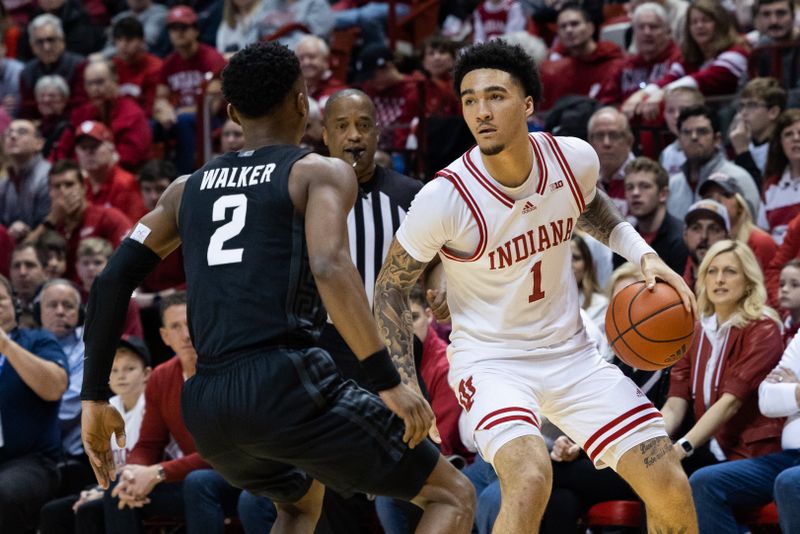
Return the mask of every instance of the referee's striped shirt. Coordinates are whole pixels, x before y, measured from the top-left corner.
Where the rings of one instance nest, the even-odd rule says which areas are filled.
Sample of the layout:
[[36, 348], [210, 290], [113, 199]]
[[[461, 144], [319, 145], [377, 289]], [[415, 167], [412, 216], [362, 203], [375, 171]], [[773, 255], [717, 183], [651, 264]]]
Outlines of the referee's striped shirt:
[[361, 276], [371, 307], [373, 300], [374, 285], [394, 235], [399, 228], [416, 194], [422, 187], [422, 182], [377, 165], [375, 174], [371, 180], [360, 185], [360, 194], [347, 219], [351, 255]]

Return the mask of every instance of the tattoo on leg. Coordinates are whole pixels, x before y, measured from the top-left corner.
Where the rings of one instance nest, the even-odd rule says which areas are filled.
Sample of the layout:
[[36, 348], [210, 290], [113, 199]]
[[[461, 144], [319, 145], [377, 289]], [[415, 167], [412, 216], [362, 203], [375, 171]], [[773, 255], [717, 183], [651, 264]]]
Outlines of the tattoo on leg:
[[647, 440], [639, 445], [639, 450], [643, 458], [643, 462], [647, 469], [666, 456], [672, 451], [672, 446], [668, 438], [660, 437]]

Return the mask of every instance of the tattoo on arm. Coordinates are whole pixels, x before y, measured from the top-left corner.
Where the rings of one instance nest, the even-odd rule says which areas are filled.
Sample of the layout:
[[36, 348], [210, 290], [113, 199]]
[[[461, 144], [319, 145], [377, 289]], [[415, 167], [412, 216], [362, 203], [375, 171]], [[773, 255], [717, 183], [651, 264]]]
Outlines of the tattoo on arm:
[[376, 281], [374, 305], [374, 313], [380, 334], [387, 346], [404, 384], [418, 387], [413, 354], [413, 324], [408, 297], [427, 264], [416, 260], [407, 253], [395, 239], [388, 252], [386, 260]]
[[625, 220], [624, 219], [606, 193], [597, 188], [595, 197], [578, 220], [577, 228], [587, 233], [602, 243], [608, 245], [609, 236], [614, 227]]
[[646, 468], [649, 468], [672, 452], [673, 447], [669, 439], [664, 437], [659, 437], [657, 438], [653, 438], [644, 442], [639, 445], [639, 450]]

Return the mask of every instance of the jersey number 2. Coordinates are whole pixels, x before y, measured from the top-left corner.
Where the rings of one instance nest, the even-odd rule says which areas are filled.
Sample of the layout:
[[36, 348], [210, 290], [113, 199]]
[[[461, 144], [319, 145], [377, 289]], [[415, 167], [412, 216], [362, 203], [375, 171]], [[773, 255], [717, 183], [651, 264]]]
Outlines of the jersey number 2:
[[532, 293], [529, 295], [528, 300], [530, 304], [541, 299], [544, 298], [545, 294], [541, 287], [541, 261], [537, 261], [533, 266], [531, 270], [533, 281]]
[[212, 209], [212, 220], [216, 222], [226, 220], [226, 213], [228, 208], [233, 208], [231, 220], [217, 229], [211, 237], [207, 251], [207, 261], [209, 266], [221, 265], [241, 262], [244, 248], [228, 249], [222, 248], [225, 242], [241, 233], [245, 225], [247, 206], [247, 197], [243, 194], [236, 194], [223, 196], [214, 202]]

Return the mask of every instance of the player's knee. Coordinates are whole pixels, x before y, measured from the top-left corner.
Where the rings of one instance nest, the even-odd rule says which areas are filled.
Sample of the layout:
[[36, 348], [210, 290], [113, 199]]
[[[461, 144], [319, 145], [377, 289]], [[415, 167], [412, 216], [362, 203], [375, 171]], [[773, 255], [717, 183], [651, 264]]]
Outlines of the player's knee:
[[692, 492], [688, 477], [677, 459], [665, 465], [658, 478], [657, 484], [658, 500], [662, 502], [667, 506], [684, 504], [692, 501]]
[[458, 477], [454, 477], [450, 491], [455, 505], [464, 513], [474, 516], [475, 509], [477, 498], [475, 488], [471, 482], [462, 474], [458, 473]]
[[505, 474], [500, 476], [501, 486], [504, 492], [519, 494], [533, 501], [548, 497], [552, 483], [552, 475], [550, 469], [543, 469], [534, 464], [522, 463], [512, 470], [507, 470]]

